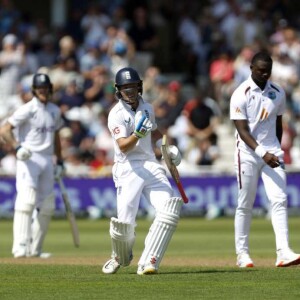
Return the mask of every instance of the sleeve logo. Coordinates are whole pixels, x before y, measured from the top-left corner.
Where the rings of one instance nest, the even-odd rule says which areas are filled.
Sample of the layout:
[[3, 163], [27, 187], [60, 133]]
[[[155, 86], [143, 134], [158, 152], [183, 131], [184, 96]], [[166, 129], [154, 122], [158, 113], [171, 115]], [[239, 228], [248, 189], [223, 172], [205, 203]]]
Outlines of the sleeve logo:
[[115, 135], [120, 133], [120, 131], [119, 127], [117, 127], [113, 129], [113, 134]]

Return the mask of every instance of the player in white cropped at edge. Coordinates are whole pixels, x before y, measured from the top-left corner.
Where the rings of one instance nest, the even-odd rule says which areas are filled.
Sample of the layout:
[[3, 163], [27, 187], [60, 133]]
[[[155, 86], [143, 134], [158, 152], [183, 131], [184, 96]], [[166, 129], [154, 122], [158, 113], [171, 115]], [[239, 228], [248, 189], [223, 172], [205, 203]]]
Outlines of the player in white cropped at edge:
[[61, 146], [59, 138], [58, 131], [62, 124], [62, 121], [59, 108], [55, 104], [50, 102], [52, 95], [52, 84], [49, 77], [45, 74], [38, 73], [33, 76], [32, 87], [32, 92], [34, 96], [30, 101], [20, 107], [9, 117], [7, 121], [0, 129], [0, 134], [4, 141], [11, 144], [16, 150], [17, 165], [16, 176], [16, 186], [17, 194], [14, 207], [13, 234], [13, 242], [12, 253], [15, 258], [28, 257], [40, 257], [45, 258], [50, 255], [42, 252], [42, 247], [48, 228], [49, 223], [55, 208], [54, 185], [54, 179], [59, 179], [62, 175], [64, 170], [61, 153]]
[[293, 252], [289, 247], [286, 178], [283, 159], [283, 152], [281, 148], [282, 126], [282, 118], [285, 108], [286, 97], [283, 89], [269, 80], [272, 70], [272, 60], [267, 52], [258, 52], [252, 59], [250, 67], [252, 73], [247, 80], [240, 84], [234, 92], [231, 98], [230, 109], [230, 119], [235, 122], [237, 145], [235, 156], [235, 166], [238, 184], [238, 200], [235, 217], [235, 245], [237, 257], [237, 266], [242, 267], [253, 267], [254, 265], [249, 253], [249, 236], [253, 205], [255, 199], [259, 177], [261, 176], [271, 208], [271, 219], [275, 235], [277, 258], [275, 267], [285, 267], [300, 264], [300, 255]]
[[[127, 267], [133, 258], [133, 248], [135, 240], [135, 234], [136, 218], [141, 197], [145, 197], [155, 209], [156, 215], [145, 240], [144, 250], [138, 262], [137, 274], [141, 275], [157, 273], [162, 259], [178, 223], [183, 202], [180, 197], [174, 197], [172, 189], [164, 168], [156, 159], [152, 146], [152, 138], [155, 143], [162, 136], [157, 129], [153, 108], [151, 104], [144, 102], [142, 97], [143, 83], [135, 69], [128, 67], [119, 70], [115, 77], [116, 97], [118, 102], [111, 110], [108, 117], [108, 127], [113, 138], [115, 154], [114, 158], [113, 177], [117, 192], [117, 218], [112, 217], [110, 223], [110, 233], [112, 244], [112, 250], [111, 259], [106, 262], [102, 269], [103, 273], [110, 274], [116, 273], [120, 267]], [[171, 158], [175, 165], [179, 165], [181, 161], [181, 156], [176, 146], [171, 145]]]

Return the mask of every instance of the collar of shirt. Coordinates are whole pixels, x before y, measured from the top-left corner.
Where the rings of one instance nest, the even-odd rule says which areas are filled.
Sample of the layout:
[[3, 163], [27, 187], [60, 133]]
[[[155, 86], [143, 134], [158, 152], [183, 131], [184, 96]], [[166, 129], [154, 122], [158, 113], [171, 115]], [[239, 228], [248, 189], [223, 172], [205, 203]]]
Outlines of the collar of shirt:
[[[253, 80], [251, 76], [251, 74], [248, 79], [251, 90], [259, 90], [261, 91], [260, 87], [257, 86], [257, 85]], [[270, 87], [271, 82], [268, 80], [266, 84], [265, 89], [261, 92], [263, 92], [269, 89]]]
[[43, 107], [47, 106], [48, 102], [45, 104], [42, 103], [37, 97], [33, 97], [31, 101], [35, 104], [34, 105], [41, 107]]

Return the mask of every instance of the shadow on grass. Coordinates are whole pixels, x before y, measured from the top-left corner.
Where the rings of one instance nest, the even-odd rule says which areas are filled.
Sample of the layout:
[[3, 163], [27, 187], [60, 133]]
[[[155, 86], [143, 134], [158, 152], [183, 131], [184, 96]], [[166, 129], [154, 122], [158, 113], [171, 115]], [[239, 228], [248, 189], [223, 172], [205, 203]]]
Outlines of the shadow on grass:
[[[161, 276], [164, 275], [183, 275], [190, 274], [188, 275], [195, 274], [201, 274], [226, 273], [230, 273], [249, 272], [256, 272], [259, 270], [251, 268], [252, 269], [249, 268], [245, 269], [230, 269], [222, 270], [218, 269], [204, 270], [197, 270], [177, 271], [173, 270], [167, 271], [163, 271], [156, 274], [146, 275], [139, 275], [142, 277]], [[137, 275], [136, 272], [129, 272], [129, 274]]]

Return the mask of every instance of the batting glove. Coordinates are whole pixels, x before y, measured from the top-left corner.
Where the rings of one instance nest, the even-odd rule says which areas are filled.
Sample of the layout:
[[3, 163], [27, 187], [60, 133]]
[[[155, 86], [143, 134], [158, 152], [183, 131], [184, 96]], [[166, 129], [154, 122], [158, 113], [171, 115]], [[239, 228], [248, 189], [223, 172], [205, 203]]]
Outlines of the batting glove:
[[54, 168], [54, 178], [57, 182], [58, 181], [65, 175], [65, 169], [63, 161], [59, 160], [58, 160]]
[[170, 145], [169, 147], [171, 160], [174, 165], [177, 166], [181, 163], [181, 155], [179, 149], [174, 145]]
[[30, 150], [26, 148], [21, 146], [20, 144], [17, 148], [16, 146], [16, 158], [19, 160], [24, 161], [28, 160], [31, 156], [32, 154]]
[[134, 132], [135, 136], [139, 138], [143, 138], [148, 135], [148, 134], [151, 130], [153, 125], [151, 121], [144, 115], [143, 116], [141, 112], [138, 112], [135, 117], [135, 122], [136, 126]]

